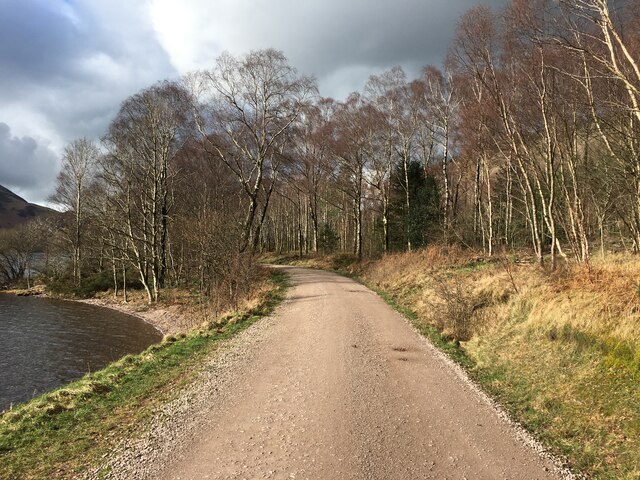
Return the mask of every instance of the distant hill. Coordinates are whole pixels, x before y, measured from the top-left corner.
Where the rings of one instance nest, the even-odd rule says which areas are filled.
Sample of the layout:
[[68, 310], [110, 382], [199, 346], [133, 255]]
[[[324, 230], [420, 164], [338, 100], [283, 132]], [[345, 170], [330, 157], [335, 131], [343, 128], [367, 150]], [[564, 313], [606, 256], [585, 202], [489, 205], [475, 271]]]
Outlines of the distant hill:
[[56, 215], [57, 211], [38, 205], [29, 203], [25, 200], [8, 189], [0, 185], [0, 229], [10, 228], [35, 218]]

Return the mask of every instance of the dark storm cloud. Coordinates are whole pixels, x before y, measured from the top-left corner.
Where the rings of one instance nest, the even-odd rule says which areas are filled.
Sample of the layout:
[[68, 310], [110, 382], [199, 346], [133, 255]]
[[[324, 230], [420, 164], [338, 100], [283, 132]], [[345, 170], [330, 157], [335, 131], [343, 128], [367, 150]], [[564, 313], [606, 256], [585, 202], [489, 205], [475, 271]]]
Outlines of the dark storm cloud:
[[[177, 75], [164, 51], [157, 41], [146, 16], [146, 3], [117, 0], [0, 0], [0, 122], [4, 122], [2, 133], [0, 184], [17, 189], [31, 201], [42, 201], [50, 194], [59, 165], [59, 156], [64, 145], [75, 138], [83, 136], [94, 138], [101, 136], [125, 98], [160, 79]], [[42, 147], [44, 141], [50, 148]]]
[[[348, 2], [348, 6], [336, 7], [337, 15], [325, 14], [322, 24], [329, 26], [327, 32], [318, 29], [311, 34], [310, 45], [316, 45], [312, 56], [308, 55], [301, 46], [292, 50], [290, 55], [304, 70], [313, 72], [318, 76], [321, 87], [330, 91], [337, 90], [343, 97], [346, 91], [340, 84], [346, 84], [348, 76], [353, 74], [355, 66], [359, 66], [360, 75], [355, 75], [353, 88], [359, 89], [369, 75], [400, 64], [410, 76], [415, 76], [423, 66], [430, 64], [440, 65], [443, 61], [449, 44], [455, 33], [457, 21], [462, 14], [479, 2], [475, 0], [448, 1], [444, 0], [399, 0], [395, 2], [371, 2], [360, 0], [355, 2]], [[488, 0], [481, 3], [491, 7], [501, 7], [505, 0]], [[339, 73], [340, 69], [345, 71], [344, 76]]]
[[70, 19], [54, 8], [50, 7], [58, 2], [42, 0], [38, 1], [28, 0], [0, 0], [2, 11], [0, 18], [0, 64], [4, 84], [9, 77], [14, 80], [45, 81], [56, 75], [56, 72], [64, 71], [72, 60], [83, 48], [83, 44], [79, 41], [79, 34]]
[[393, 1], [349, 0], [302, 1], [296, 0], [280, 0], [276, 2], [265, 0], [240, 1], [232, 0], [183, 0], [178, 7], [172, 0], [152, 0], [151, 11], [158, 37], [179, 70], [208, 67], [215, 56], [225, 49], [237, 55], [252, 49], [271, 47], [284, 51], [294, 66], [304, 73], [316, 75], [323, 95], [343, 97], [353, 88], [361, 88], [368, 76], [399, 64], [413, 77], [426, 64], [441, 64], [456, 28], [456, 21], [465, 11], [479, 3], [492, 7], [501, 7], [507, 0], [397, 0]]
[[99, 136], [123, 99], [159, 79], [176, 74], [163, 50], [156, 40], [144, 15], [146, 9], [142, 3], [98, 0], [78, 0], [71, 2], [56, 0], [0, 0], [2, 12], [0, 18], [0, 120], [8, 123], [15, 129], [14, 121], [3, 114], [3, 108], [28, 109], [42, 115], [47, 120], [63, 142], [82, 135]]
[[[458, 18], [471, 7], [478, 4], [477, 0], [448, 1], [444, 0], [398, 0], [394, 2], [371, 2], [363, 0], [335, 4], [335, 9], [325, 9], [321, 12], [309, 12], [309, 18], [302, 22], [298, 19], [290, 19], [290, 24], [297, 24], [301, 34], [308, 37], [308, 41], [291, 42], [291, 55], [296, 57], [305, 70], [314, 71], [319, 77], [330, 73], [337, 67], [341, 68], [356, 64], [376, 66], [387, 66], [402, 63], [421, 64], [440, 63], [453, 36]], [[488, 0], [480, 3], [495, 7], [503, 5], [505, 0]]]
[[4, 123], [0, 123], [0, 184], [26, 197], [32, 201], [45, 202], [47, 197], [52, 191], [52, 186], [58, 171], [58, 162], [55, 154], [47, 148], [40, 145], [34, 138], [25, 136], [20, 138], [13, 135], [9, 126]]

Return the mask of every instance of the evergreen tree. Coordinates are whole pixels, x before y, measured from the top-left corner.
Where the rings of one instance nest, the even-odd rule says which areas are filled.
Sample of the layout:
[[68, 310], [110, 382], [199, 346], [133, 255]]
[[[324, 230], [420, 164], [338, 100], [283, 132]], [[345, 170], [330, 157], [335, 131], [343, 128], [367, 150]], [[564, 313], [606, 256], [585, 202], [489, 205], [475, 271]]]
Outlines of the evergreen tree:
[[409, 188], [410, 205], [408, 211], [406, 205], [406, 192], [403, 177], [404, 179], [403, 165], [397, 165], [392, 176], [390, 206], [390, 225], [391, 249], [396, 250], [404, 250], [409, 240], [414, 249], [424, 246], [435, 239], [438, 234], [442, 217], [437, 183], [433, 176], [426, 175], [420, 163], [412, 160], [408, 165], [407, 173]]

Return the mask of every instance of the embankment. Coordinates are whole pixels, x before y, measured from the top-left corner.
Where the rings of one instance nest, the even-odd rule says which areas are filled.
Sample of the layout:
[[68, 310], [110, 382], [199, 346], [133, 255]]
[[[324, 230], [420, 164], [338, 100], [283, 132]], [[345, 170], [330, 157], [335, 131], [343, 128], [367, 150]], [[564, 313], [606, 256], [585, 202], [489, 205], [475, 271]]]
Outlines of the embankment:
[[430, 248], [418, 252], [389, 255], [377, 261], [355, 263], [347, 257], [309, 260], [295, 263], [337, 270], [357, 277], [378, 291], [407, 315], [423, 333], [465, 367], [476, 381], [508, 410], [512, 416], [556, 453], [565, 456], [573, 468], [592, 479], [640, 479], [640, 286], [640, 262], [633, 256], [612, 256], [596, 260], [591, 267], [564, 265], [556, 272], [550, 273], [531, 263], [511, 258], [489, 259], [455, 249]]
[[[206, 358], [214, 353], [226, 341], [271, 311], [283, 297], [286, 288], [284, 275], [276, 270], [265, 274], [238, 311], [205, 322], [197, 309], [191, 311], [195, 318], [183, 318], [184, 323], [200, 326], [189, 333], [167, 335], [162, 343], [150, 347], [139, 355], [129, 355], [103, 369], [65, 387], [39, 397], [0, 416], [0, 479], [73, 478], [95, 465], [125, 439], [129, 439], [140, 432], [140, 427], [161, 406], [167, 403], [197, 376]], [[185, 312], [190, 311], [183, 306], [179, 310]], [[147, 313], [153, 315], [151, 308]]]

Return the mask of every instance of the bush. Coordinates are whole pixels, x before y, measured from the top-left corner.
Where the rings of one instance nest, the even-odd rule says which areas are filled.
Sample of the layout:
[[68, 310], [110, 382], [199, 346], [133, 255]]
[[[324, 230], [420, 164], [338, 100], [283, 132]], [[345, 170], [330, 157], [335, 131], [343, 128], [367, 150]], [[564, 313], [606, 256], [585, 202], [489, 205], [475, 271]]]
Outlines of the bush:
[[327, 253], [333, 253], [337, 248], [339, 244], [340, 239], [337, 233], [330, 224], [326, 223], [322, 225], [319, 234], [318, 243], [318, 247], [322, 252]]
[[57, 276], [53, 277], [50, 277], [45, 280], [45, 282], [49, 291], [55, 294], [66, 296], [72, 296], [76, 295], [76, 286], [74, 280], [69, 276]]
[[332, 259], [332, 269], [339, 271], [347, 270], [354, 264], [358, 262], [358, 257], [353, 254], [342, 253], [342, 254], [335, 255]]
[[[89, 274], [82, 278], [81, 285], [78, 287], [74, 278], [69, 274], [62, 276], [51, 277], [45, 280], [47, 287], [52, 293], [64, 296], [72, 296], [82, 298], [91, 298], [98, 292], [105, 292], [113, 288], [113, 275], [111, 271], [107, 270], [102, 271]], [[143, 288], [138, 278], [134, 277], [127, 280], [127, 288], [132, 289], [139, 289]], [[120, 275], [118, 280], [120, 288], [122, 283]]]
[[472, 335], [472, 319], [474, 312], [487, 304], [486, 299], [473, 293], [470, 286], [466, 285], [463, 280], [456, 278], [448, 278], [443, 275], [434, 277], [433, 291], [436, 299], [429, 302], [433, 312], [434, 322], [439, 329], [448, 334], [458, 341], [468, 341]]
[[82, 298], [89, 298], [94, 296], [96, 292], [102, 292], [107, 291], [111, 288], [113, 288], [113, 279], [112, 272], [104, 271], [92, 274], [82, 279], [81, 286], [76, 289], [77, 295]]

